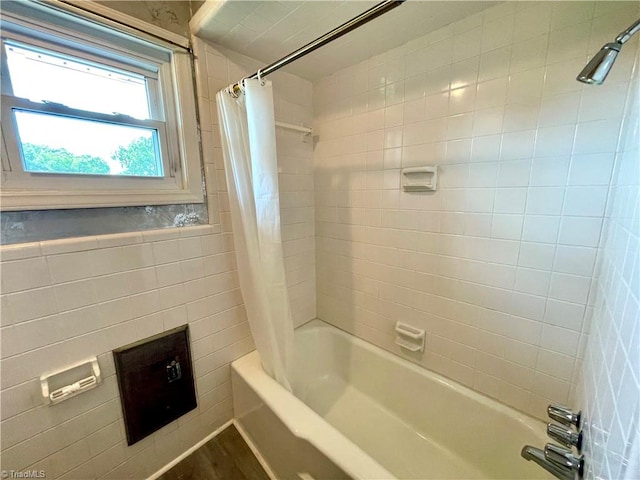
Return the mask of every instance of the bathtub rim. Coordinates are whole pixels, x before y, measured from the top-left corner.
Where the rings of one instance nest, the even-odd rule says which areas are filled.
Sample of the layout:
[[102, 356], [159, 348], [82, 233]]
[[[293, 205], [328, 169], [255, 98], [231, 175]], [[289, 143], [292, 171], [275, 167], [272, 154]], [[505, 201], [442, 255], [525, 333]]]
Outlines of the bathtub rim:
[[231, 367], [241, 378], [251, 386], [253, 391], [286, 426], [295, 436], [309, 443], [338, 466], [342, 470], [356, 480], [385, 479], [395, 479], [396, 477], [379, 464], [355, 444], [327, 422], [319, 415], [268, 375], [264, 371], [257, 351], [255, 350], [232, 362]]

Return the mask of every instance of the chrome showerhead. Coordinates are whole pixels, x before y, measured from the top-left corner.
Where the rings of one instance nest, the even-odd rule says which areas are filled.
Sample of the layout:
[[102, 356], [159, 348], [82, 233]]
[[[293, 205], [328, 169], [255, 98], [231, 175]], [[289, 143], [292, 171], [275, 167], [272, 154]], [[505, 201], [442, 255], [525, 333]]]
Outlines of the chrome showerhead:
[[603, 83], [613, 65], [622, 45], [618, 43], [607, 43], [602, 48], [589, 62], [576, 78], [578, 81], [589, 84], [599, 85]]
[[589, 62], [576, 78], [578, 81], [589, 84], [598, 85], [603, 83], [614, 63], [617, 56], [621, 49], [623, 44], [627, 42], [632, 36], [640, 30], [640, 18], [629, 27], [618, 35], [614, 42], [605, 44], [602, 48]]

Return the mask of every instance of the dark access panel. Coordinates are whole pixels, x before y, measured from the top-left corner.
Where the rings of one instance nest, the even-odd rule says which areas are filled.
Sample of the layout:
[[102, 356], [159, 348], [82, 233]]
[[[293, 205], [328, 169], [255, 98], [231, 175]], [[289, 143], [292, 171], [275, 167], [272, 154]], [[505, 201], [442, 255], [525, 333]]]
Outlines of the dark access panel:
[[197, 407], [189, 345], [188, 326], [185, 325], [117, 349], [113, 351], [118, 382], [122, 404], [128, 444], [133, 444], [193, 409]]

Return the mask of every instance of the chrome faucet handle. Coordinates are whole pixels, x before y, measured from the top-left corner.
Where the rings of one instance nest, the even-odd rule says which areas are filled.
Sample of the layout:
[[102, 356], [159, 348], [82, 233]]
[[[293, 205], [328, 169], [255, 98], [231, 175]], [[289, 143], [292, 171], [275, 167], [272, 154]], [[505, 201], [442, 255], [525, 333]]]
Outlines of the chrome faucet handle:
[[559, 405], [548, 405], [547, 411], [549, 418], [558, 422], [564, 425], [570, 426], [571, 425], [575, 426], [576, 430], [579, 430], [580, 426], [581, 416], [581, 411], [574, 413], [567, 407]]
[[569, 448], [574, 447], [580, 452], [582, 448], [583, 436], [582, 432], [575, 433], [569, 428], [555, 424], [549, 423], [547, 425], [547, 433], [549, 437], [557, 441], [561, 444]]
[[582, 455], [578, 457], [574, 456], [571, 451], [563, 447], [558, 446], [547, 442], [544, 449], [544, 455], [547, 460], [574, 472], [580, 477], [581, 479], [584, 473], [584, 458]]

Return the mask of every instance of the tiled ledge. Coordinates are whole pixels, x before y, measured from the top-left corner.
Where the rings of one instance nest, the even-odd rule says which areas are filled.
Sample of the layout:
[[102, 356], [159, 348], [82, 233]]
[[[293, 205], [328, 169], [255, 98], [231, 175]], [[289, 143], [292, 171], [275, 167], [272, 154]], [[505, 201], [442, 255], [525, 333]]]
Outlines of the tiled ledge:
[[51, 240], [18, 244], [0, 245], [0, 260], [5, 261], [25, 259], [40, 256], [93, 250], [112, 247], [132, 245], [136, 244], [181, 238], [209, 235], [221, 232], [221, 225], [201, 225], [151, 230], [139, 232], [132, 232]]

